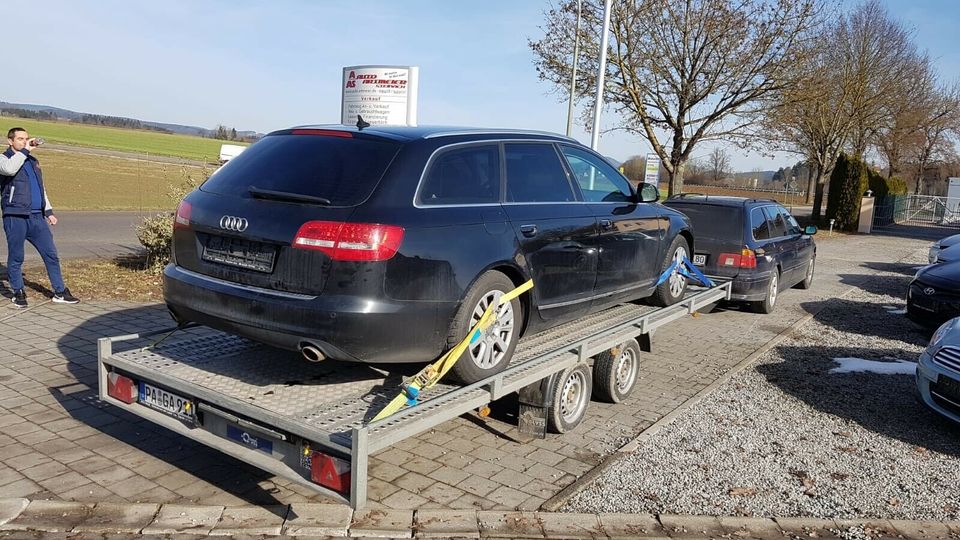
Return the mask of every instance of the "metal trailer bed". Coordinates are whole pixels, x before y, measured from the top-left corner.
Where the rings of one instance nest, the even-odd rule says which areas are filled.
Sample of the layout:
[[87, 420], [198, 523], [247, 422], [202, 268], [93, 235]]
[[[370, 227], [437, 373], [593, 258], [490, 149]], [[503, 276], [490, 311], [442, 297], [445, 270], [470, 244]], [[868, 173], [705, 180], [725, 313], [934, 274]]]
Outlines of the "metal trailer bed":
[[[622, 304], [523, 339], [518, 344], [510, 366], [501, 373], [466, 387], [440, 384], [425, 392], [420, 403], [373, 424], [369, 421], [396, 395], [403, 376], [393, 371], [404, 366], [376, 366], [335, 362], [308, 363], [297, 355], [209, 329], [186, 330], [154, 347], [144, 346], [145, 339], [171, 332], [172, 328], [146, 333], [100, 338], [98, 345], [99, 396], [102, 400], [271, 473], [303, 484], [357, 509], [365, 504], [369, 455], [549, 377], [632, 338], [650, 334], [659, 327], [730, 296], [729, 282], [707, 289], [691, 289], [681, 302], [665, 308]], [[142, 383], [189, 399], [189, 418], [175, 416], [143, 403]], [[323, 458], [334, 457], [344, 484], [339, 490], [322, 487], [311, 475], [316, 452]], [[119, 378], [128, 378], [135, 387], [124, 401], [109, 394], [109, 384]]]

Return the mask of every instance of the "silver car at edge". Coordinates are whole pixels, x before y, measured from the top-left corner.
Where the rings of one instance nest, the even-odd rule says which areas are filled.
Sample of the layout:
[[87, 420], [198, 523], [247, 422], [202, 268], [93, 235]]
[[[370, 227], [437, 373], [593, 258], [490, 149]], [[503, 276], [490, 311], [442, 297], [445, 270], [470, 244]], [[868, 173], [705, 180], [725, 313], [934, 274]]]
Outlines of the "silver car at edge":
[[960, 316], [946, 322], [937, 329], [928, 346], [920, 356], [916, 373], [916, 383], [920, 398], [924, 404], [935, 412], [960, 424]]

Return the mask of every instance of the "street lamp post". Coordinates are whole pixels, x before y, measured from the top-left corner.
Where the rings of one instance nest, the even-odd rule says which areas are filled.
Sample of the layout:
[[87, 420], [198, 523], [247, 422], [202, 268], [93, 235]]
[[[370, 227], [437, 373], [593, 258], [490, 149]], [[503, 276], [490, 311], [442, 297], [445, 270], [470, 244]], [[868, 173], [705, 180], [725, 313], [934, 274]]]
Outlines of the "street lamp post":
[[572, 119], [578, 62], [580, 36], [579, 33], [581, 20], [582, 6], [582, 0], [578, 0], [577, 5], [577, 16], [575, 30], [575, 45], [574, 49], [572, 73], [570, 83], [568, 106], [568, 113], [566, 131], [567, 137], [571, 136], [572, 128]]
[[600, 113], [603, 106], [603, 94], [605, 77], [609, 27], [610, 27], [611, 7], [612, 0], [605, 0], [604, 13], [604, 21], [602, 32], [600, 48], [599, 71], [597, 79], [596, 103], [595, 104], [593, 128], [591, 139], [591, 149], [597, 150], [599, 141], [600, 119]]

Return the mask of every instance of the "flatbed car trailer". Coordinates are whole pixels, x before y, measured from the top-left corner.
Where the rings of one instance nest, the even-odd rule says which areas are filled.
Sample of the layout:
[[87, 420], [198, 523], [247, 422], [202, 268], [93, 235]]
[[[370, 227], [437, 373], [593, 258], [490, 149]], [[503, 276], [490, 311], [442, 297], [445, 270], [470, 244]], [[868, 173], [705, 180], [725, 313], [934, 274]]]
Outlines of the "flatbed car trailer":
[[[503, 372], [465, 387], [441, 383], [423, 393], [421, 402], [382, 420], [370, 421], [396, 395], [404, 378], [392, 367], [326, 361], [312, 364], [293, 354], [203, 327], [181, 331], [157, 344], [143, 346], [151, 338], [163, 337], [176, 329], [101, 338], [98, 343], [98, 374], [100, 399], [268, 472], [303, 484], [358, 509], [366, 503], [368, 456], [518, 391], [520, 431], [544, 436], [549, 416], [566, 399], [586, 390], [585, 403], [568, 403], [573, 418], [562, 417], [559, 432], [574, 428], [584, 416], [592, 377], [631, 385], [620, 390], [628, 394], [638, 377], [640, 357], [634, 359], [634, 373], [609, 373], [626, 365], [611, 360], [631, 341], [635, 350], [651, 351], [651, 335], [657, 328], [730, 297], [730, 282], [707, 288], [689, 288], [684, 300], [660, 309], [628, 302], [521, 339], [510, 364]], [[594, 361], [592, 371], [588, 364], [592, 357], [607, 359]]]

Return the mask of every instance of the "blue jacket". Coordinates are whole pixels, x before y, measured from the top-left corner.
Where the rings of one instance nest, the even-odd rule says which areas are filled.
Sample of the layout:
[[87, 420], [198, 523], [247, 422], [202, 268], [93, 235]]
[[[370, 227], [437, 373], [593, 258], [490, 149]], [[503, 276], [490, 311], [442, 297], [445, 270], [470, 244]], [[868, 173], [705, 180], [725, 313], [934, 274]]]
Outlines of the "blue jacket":
[[[31, 181], [25, 167], [33, 167], [38, 178], [41, 189], [42, 204], [44, 217], [52, 215], [53, 211], [46, 196], [41, 169], [38, 160], [31, 155], [26, 160], [21, 168], [12, 176], [0, 175], [0, 207], [4, 216], [12, 215], [29, 216], [31, 212]], [[13, 156], [15, 151], [9, 147], [3, 154], [9, 158]]]

